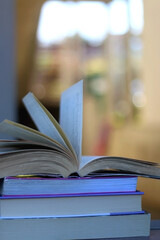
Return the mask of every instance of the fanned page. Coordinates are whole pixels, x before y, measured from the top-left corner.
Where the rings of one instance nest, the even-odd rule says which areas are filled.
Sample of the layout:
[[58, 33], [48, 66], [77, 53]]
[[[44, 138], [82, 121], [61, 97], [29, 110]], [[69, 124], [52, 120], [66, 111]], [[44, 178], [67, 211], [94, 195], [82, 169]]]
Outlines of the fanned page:
[[80, 176], [84, 176], [90, 173], [92, 173], [98, 171], [102, 171], [107, 173], [108, 169], [110, 171], [117, 171], [120, 173], [130, 173], [136, 175], [147, 177], [158, 178], [159, 180], [160, 176], [160, 164], [153, 162], [146, 161], [128, 158], [123, 157], [105, 156], [95, 156], [97, 157], [89, 156], [83, 156], [81, 162], [80, 166], [79, 173]]
[[82, 129], [83, 109], [83, 79], [62, 93], [61, 97], [60, 108], [60, 124], [70, 141], [75, 151], [78, 158], [80, 164], [82, 145]]
[[50, 113], [39, 101], [34, 95], [34, 94], [30, 92], [23, 98], [23, 102], [30, 116], [34, 122], [39, 131], [44, 134], [48, 136], [61, 144], [65, 147], [69, 149], [72, 153], [76, 161], [76, 155], [74, 150], [69, 140], [66, 136], [64, 132], [57, 121], [56, 120]]
[[[47, 136], [43, 134], [38, 131], [23, 125], [9, 120], [5, 120], [0, 123], [0, 132], [1, 132], [5, 133], [13, 137], [25, 140], [30, 141], [33, 143], [35, 142], [37, 144], [43, 144], [52, 148], [62, 150], [60, 151], [65, 151], [65, 148], [60, 144], [54, 140]], [[8, 142], [3, 141], [2, 140], [1, 145], [3, 144], [6, 145], [7, 143]], [[8, 144], [9, 144], [12, 142], [10, 141]], [[22, 144], [23, 146], [23, 142], [21, 142]]]

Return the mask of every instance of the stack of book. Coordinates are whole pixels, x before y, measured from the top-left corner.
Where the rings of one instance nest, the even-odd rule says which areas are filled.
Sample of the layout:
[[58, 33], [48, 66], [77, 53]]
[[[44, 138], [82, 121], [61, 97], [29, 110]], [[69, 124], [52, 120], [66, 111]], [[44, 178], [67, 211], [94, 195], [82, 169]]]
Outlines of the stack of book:
[[34, 239], [52, 239], [67, 239], [84, 239], [107, 238], [132, 237], [144, 237], [149, 236], [150, 228], [150, 215], [142, 210], [142, 192], [136, 191], [137, 183], [137, 177], [133, 176], [120, 176], [114, 177], [110, 176], [101, 178], [58, 178], [20, 177], [8, 177], [3, 180], [0, 201], [0, 213], [2, 229], [2, 239], [7, 239], [8, 233], [13, 238], [20, 239], [25, 232], [26, 239], [30, 239], [34, 232]]
[[[133, 237], [140, 238], [149, 236], [150, 230], [150, 214], [143, 211], [142, 204], [142, 197], [143, 193], [137, 190], [137, 182], [138, 176], [160, 178], [160, 169], [158, 164], [144, 161], [119, 157], [81, 157], [82, 123], [83, 81], [80, 81], [64, 92], [61, 97], [60, 114], [60, 124], [58, 124], [54, 118], [36, 98], [33, 94], [29, 93], [24, 97], [23, 102], [39, 131], [32, 129], [20, 124], [6, 120], [0, 123], [0, 131], [7, 133], [19, 139], [20, 140], [0, 140], [0, 146], [1, 150], [0, 161], [1, 193], [0, 202], [0, 235], [3, 240], [8, 240], [12, 239], [21, 240], [26, 240], [30, 239], [39, 240], [44, 239], [48, 240], [53, 239], [88, 239]], [[22, 177], [17, 175], [27, 175]]]

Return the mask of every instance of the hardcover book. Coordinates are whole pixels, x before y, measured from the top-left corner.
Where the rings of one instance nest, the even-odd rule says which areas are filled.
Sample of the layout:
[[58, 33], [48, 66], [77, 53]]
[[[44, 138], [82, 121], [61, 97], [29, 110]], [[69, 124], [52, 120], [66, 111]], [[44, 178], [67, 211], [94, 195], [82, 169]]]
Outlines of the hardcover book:
[[63, 216], [69, 217], [70, 216], [95, 216], [106, 215], [127, 214], [145, 213], [142, 209], [142, 192], [136, 191], [138, 192], [123, 193], [89, 194], [67, 194], [61, 195], [57, 194], [43, 195], [34, 195], [4, 196], [0, 197], [0, 217], [41, 217], [52, 216], [56, 217]]
[[50, 194], [54, 195], [59, 194], [57, 195], [74, 194], [99, 194], [119, 192], [135, 192], [137, 188], [137, 177], [133, 176], [111, 176], [109, 177], [87, 177], [79, 178], [81, 177], [59, 178], [52, 178], [46, 177], [42, 178], [38, 177], [6, 177], [1, 183], [1, 189], [0, 193], [4, 196], [19, 195], [46, 195]]
[[111, 239], [109, 238], [121, 239], [126, 237], [130, 237], [134, 239], [142, 239], [149, 236], [150, 232], [150, 214], [145, 213], [143, 214], [139, 214], [117, 215], [111, 216], [107, 215], [97, 216], [90, 216], [68, 217], [55, 217], [33, 218], [0, 218], [1, 239], [6, 240], [14, 239], [19, 240], [25, 240], [32, 239], [36, 240], [53, 239], [59, 240], [61, 239], [66, 240], [77, 239]]

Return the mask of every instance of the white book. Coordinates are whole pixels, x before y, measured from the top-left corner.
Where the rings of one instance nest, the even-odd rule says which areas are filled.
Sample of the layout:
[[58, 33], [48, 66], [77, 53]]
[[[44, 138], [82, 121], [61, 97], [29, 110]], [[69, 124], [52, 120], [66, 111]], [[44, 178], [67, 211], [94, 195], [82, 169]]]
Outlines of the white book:
[[57, 195], [29, 196], [23, 196], [19, 197], [15, 196], [9, 197], [0, 197], [0, 217], [33, 217], [56, 216], [54, 217], [61, 216], [80, 216], [105, 215], [125, 213], [142, 213], [142, 194], [144, 193], [138, 192], [133, 193], [126, 193], [128, 194], [120, 193], [115, 193], [103, 195], [97, 194], [98, 195], [80, 194], [61, 196]]
[[140, 237], [142, 239], [150, 235], [150, 214], [144, 214], [127, 215], [103, 216], [67, 217], [56, 217], [34, 218], [7, 218], [9, 219], [1, 218], [0, 221], [0, 238], [3, 240], [14, 240], [12, 239], [21, 240], [27, 240], [31, 239], [36, 240], [60, 240], [93, 239], [101, 239], [116, 238], [114, 239], [125, 237]]

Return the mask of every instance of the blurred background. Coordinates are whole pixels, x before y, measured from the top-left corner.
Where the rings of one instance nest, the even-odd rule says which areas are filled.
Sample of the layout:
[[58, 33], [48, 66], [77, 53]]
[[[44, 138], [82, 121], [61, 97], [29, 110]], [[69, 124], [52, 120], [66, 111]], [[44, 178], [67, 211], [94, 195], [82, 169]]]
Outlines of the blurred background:
[[[22, 97], [29, 91], [33, 92], [55, 117], [59, 120], [59, 103], [61, 92], [79, 80], [84, 79], [84, 98], [83, 155], [116, 155], [160, 162], [160, 111], [159, 107], [160, 97], [160, 19], [159, 11], [160, 7], [160, 1], [140, 0], [73, 1], [33, 0], [0, 0], [0, 110], [0, 120], [7, 118], [31, 126], [33, 125], [21, 102]], [[145, 193], [143, 199], [143, 207], [151, 213], [153, 219], [160, 219], [160, 182], [156, 180], [139, 178], [138, 188]]]

